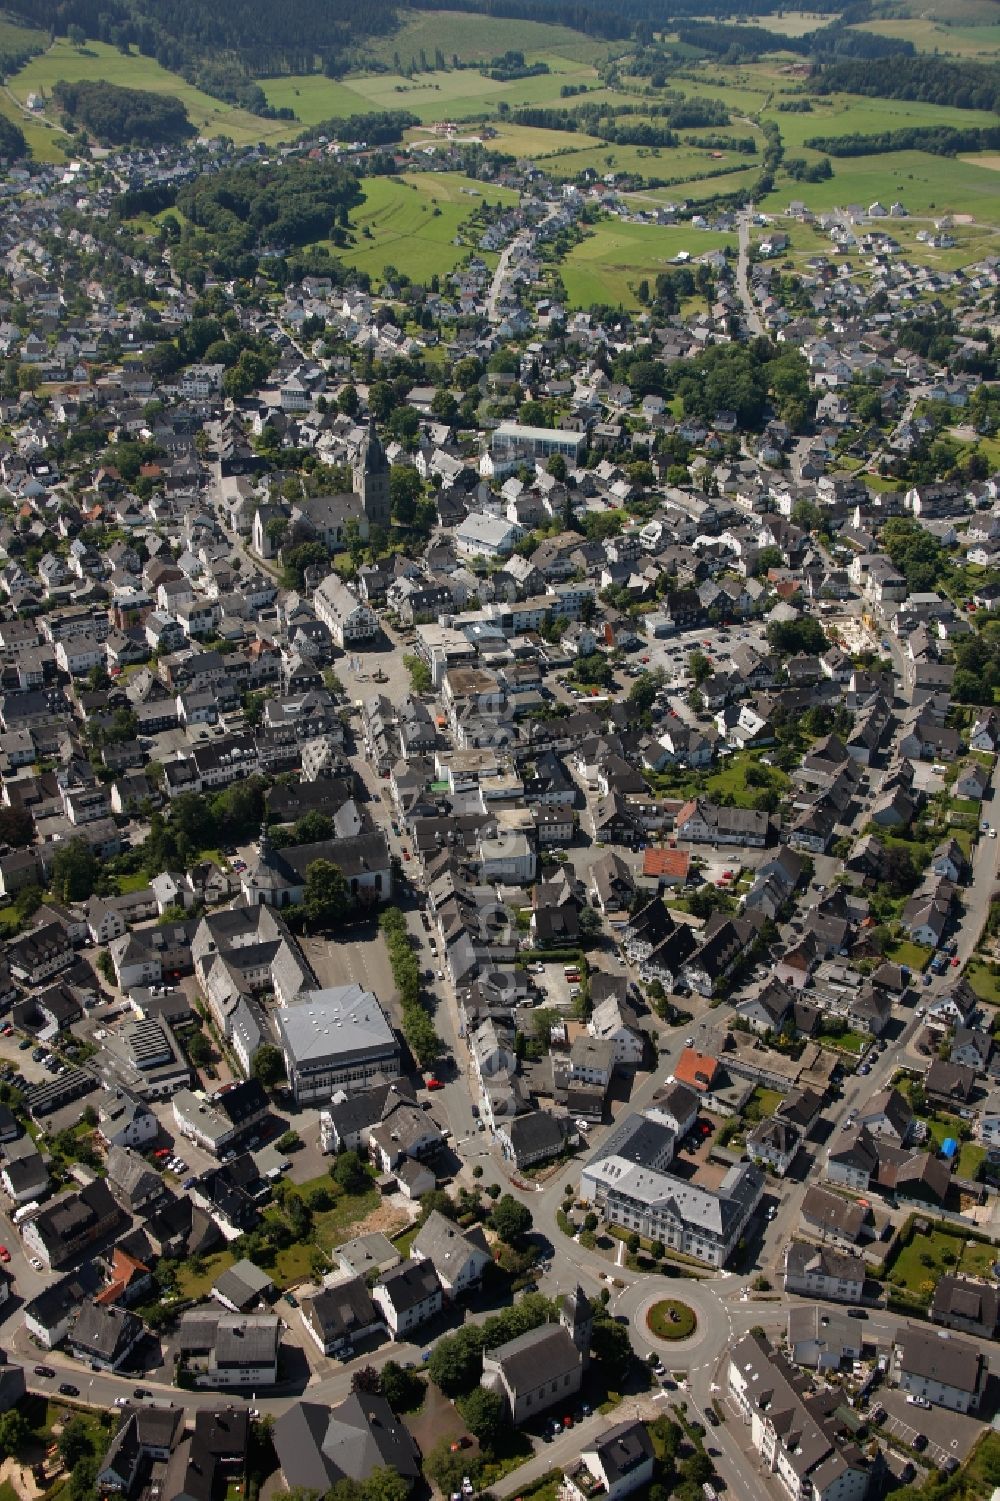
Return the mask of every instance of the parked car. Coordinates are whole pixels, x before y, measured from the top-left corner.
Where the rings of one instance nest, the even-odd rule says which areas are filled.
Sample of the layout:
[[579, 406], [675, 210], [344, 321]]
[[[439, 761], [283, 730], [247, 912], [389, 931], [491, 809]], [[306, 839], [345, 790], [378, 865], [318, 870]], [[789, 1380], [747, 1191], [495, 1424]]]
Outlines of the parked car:
[[71, 1383], [64, 1382], [59, 1385], [58, 1390], [59, 1394], [68, 1397], [75, 1397], [79, 1396], [79, 1388]]

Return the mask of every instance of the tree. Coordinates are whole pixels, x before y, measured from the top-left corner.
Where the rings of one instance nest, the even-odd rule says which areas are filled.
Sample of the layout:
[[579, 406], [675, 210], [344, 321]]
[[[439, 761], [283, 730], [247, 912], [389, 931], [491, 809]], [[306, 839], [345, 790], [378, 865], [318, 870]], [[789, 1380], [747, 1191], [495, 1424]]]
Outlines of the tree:
[[24, 1446], [30, 1432], [26, 1419], [15, 1407], [0, 1416], [0, 1454], [5, 1458], [14, 1455]]
[[490, 1221], [492, 1227], [501, 1240], [510, 1245], [515, 1247], [521, 1244], [532, 1228], [532, 1216], [530, 1210], [509, 1193], [505, 1193], [498, 1201], [491, 1212]]
[[409, 673], [412, 692], [419, 694], [428, 694], [432, 691], [433, 683], [430, 669], [423, 659], [415, 654], [407, 654], [403, 656], [403, 664]]
[[97, 958], [96, 963], [97, 968], [109, 985], [116, 985], [116, 978], [113, 960], [109, 951], [105, 949], [100, 952]]
[[320, 858], [307, 866], [303, 904], [307, 919], [311, 925], [323, 928], [334, 927], [342, 922], [351, 906], [350, 892], [343, 874], [333, 862]]
[[639, 715], [646, 714], [652, 708], [657, 693], [664, 683], [665, 675], [661, 668], [651, 672], [643, 671], [634, 682], [629, 692], [627, 702]]
[[331, 1176], [344, 1192], [350, 1195], [357, 1195], [362, 1193], [369, 1187], [370, 1179], [365, 1167], [356, 1151], [346, 1150], [338, 1155], [331, 1169]]
[[428, 1369], [431, 1378], [445, 1395], [454, 1397], [469, 1391], [478, 1384], [482, 1371], [483, 1334], [479, 1325], [466, 1325], [454, 1334], [438, 1340], [432, 1351]]
[[195, 1031], [191, 1035], [187, 1045], [188, 1056], [191, 1062], [197, 1067], [203, 1066], [211, 1061], [213, 1051], [210, 1041], [203, 1032]]
[[58, 1440], [58, 1450], [68, 1471], [73, 1471], [83, 1458], [93, 1456], [94, 1446], [85, 1420], [80, 1416], [74, 1416], [65, 1424]]
[[32, 843], [34, 836], [34, 822], [31, 814], [25, 807], [1, 807], [0, 812], [0, 842], [22, 847]]
[[594, 909], [589, 906], [584, 906], [580, 911], [578, 919], [578, 926], [581, 937], [588, 940], [597, 938], [603, 931], [603, 924], [600, 914]]
[[563, 455], [559, 454], [552, 454], [547, 461], [546, 467], [547, 473], [560, 482], [564, 482], [567, 475], [567, 468], [566, 461]]
[[505, 1405], [500, 1394], [477, 1385], [461, 1402], [461, 1411], [470, 1430], [488, 1450], [494, 1449], [508, 1428]]
[[271, 1089], [286, 1077], [284, 1055], [274, 1044], [264, 1043], [257, 1050], [251, 1062], [251, 1076], [255, 1079], [266, 1089]]
[[591, 1347], [592, 1354], [600, 1360], [603, 1374], [609, 1388], [620, 1391], [633, 1356], [628, 1327], [607, 1318], [595, 1319], [592, 1330]]
[[306, 814], [297, 821], [293, 831], [295, 844], [310, 844], [328, 841], [334, 837], [335, 830], [333, 821], [328, 815], [317, 809]]
[[375, 1395], [384, 1395], [381, 1377], [377, 1368], [369, 1364], [356, 1370], [353, 1374], [351, 1380], [351, 1389], [353, 1393], [363, 1393]]
[[99, 874], [99, 862], [87, 844], [80, 838], [72, 838], [58, 850], [52, 860], [52, 889], [57, 901], [68, 903], [84, 901], [94, 894]]
[[688, 656], [688, 668], [696, 686], [700, 686], [704, 682], [712, 675], [712, 664], [708, 657], [700, 650], [695, 650]]
[[424, 1390], [424, 1383], [416, 1373], [405, 1369], [396, 1361], [390, 1360], [381, 1369], [381, 1393], [392, 1409], [397, 1413], [409, 1410], [419, 1402]]
[[393, 520], [404, 527], [413, 525], [416, 517], [417, 503], [423, 492], [423, 485], [419, 474], [413, 466], [396, 464], [391, 467], [389, 476], [391, 509]]

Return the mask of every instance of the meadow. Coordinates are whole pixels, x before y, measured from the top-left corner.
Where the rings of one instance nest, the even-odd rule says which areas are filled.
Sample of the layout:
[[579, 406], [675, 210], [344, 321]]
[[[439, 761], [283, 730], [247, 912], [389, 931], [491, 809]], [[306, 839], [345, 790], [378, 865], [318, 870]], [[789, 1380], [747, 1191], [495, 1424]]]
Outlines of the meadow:
[[569, 305], [578, 308], [598, 303], [634, 309], [640, 305], [636, 293], [639, 282], [645, 278], [652, 283], [657, 274], [667, 270], [680, 252], [687, 251], [693, 259], [713, 249], [735, 246], [735, 235], [694, 229], [689, 226], [652, 226], [613, 220], [600, 222], [581, 244], [573, 247], [561, 265], [560, 270]]
[[897, 19], [866, 22], [859, 28], [879, 35], [895, 37], [911, 41], [918, 52], [945, 53], [970, 59], [983, 60], [995, 58], [1000, 50], [1000, 23], [968, 26], [945, 25], [933, 20], [921, 17], [913, 19]]
[[[467, 256], [470, 246], [459, 241], [460, 228], [479, 202], [516, 204], [518, 195], [509, 190], [474, 182], [457, 174], [418, 174], [411, 176], [369, 178], [363, 182], [364, 202], [351, 213], [351, 228], [355, 236], [355, 245], [334, 252], [346, 263], [379, 278], [390, 264], [416, 280], [428, 282], [433, 274], [446, 275]], [[488, 264], [495, 264], [496, 255], [482, 255]]]
[[593, 63], [608, 54], [609, 44], [588, 37], [567, 27], [525, 20], [509, 20], [490, 16], [443, 10], [438, 12], [416, 12], [392, 35], [370, 41], [365, 49], [375, 62], [387, 67], [392, 66], [396, 53], [405, 62], [412, 57], [418, 58], [422, 49], [431, 59], [439, 46], [449, 62], [454, 54], [465, 62], [492, 58], [513, 49], [529, 54], [546, 54], [576, 62]]
[[10, 91], [23, 105], [30, 92], [48, 96], [54, 84], [61, 79], [95, 81], [172, 95], [183, 103], [193, 124], [205, 136], [227, 135], [238, 144], [284, 139], [290, 134], [287, 122], [265, 120], [213, 98], [185, 82], [181, 77], [164, 69], [153, 59], [134, 54], [124, 55], [115, 48], [93, 41], [80, 49], [59, 38], [45, 53], [33, 58], [7, 82]]

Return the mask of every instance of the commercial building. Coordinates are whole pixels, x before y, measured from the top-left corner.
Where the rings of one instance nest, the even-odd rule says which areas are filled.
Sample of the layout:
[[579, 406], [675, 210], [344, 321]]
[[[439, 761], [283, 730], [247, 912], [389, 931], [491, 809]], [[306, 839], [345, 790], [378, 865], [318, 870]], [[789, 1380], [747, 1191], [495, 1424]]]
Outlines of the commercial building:
[[384, 1010], [375, 996], [357, 983], [304, 993], [294, 1003], [273, 1012], [279, 1040], [284, 1053], [288, 1081], [298, 1104], [329, 1102], [339, 1088], [350, 1094], [370, 1087], [378, 1075], [393, 1079], [400, 1071], [401, 1048]]

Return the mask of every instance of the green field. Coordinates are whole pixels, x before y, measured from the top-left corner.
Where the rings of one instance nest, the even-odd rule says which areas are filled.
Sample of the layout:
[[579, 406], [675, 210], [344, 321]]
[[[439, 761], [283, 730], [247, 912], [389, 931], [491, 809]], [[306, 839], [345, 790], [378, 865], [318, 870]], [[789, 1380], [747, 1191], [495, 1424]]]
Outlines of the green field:
[[[516, 204], [517, 193], [465, 179], [458, 174], [419, 174], [412, 176], [368, 178], [363, 182], [364, 202], [350, 216], [356, 244], [338, 252], [343, 261], [378, 278], [390, 264], [417, 280], [428, 281], [433, 273], [446, 274], [468, 255], [470, 246], [455, 243], [461, 225], [468, 219], [478, 202]], [[366, 228], [372, 233], [370, 239], [363, 234]], [[495, 262], [495, 256], [483, 256], [488, 261]]]
[[898, 19], [866, 22], [857, 29], [911, 41], [918, 51], [944, 53], [980, 60], [994, 58], [1000, 50], [1000, 23], [964, 26], [943, 25], [931, 19]]
[[711, 250], [735, 245], [735, 235], [694, 229], [689, 226], [662, 227], [615, 221], [602, 221], [583, 242], [572, 249], [560, 268], [570, 307], [584, 307], [596, 303], [634, 308], [639, 305], [634, 290], [643, 278], [651, 280], [670, 266], [679, 252], [688, 251], [693, 260]]
[[184, 104], [191, 120], [201, 134], [208, 136], [225, 134], [239, 144], [282, 139], [291, 132], [287, 122], [264, 120], [209, 96], [163, 68], [153, 59], [133, 54], [126, 56], [112, 47], [94, 41], [83, 48], [72, 47], [65, 39], [59, 39], [43, 54], [30, 60], [26, 66], [8, 80], [8, 86], [18, 101], [24, 103], [31, 92], [47, 95], [59, 79], [98, 81], [175, 96]]
[[393, 35], [369, 41], [364, 51], [383, 66], [391, 66], [397, 52], [404, 64], [412, 57], [418, 58], [422, 48], [433, 61], [435, 49], [441, 47], [449, 64], [454, 53], [463, 62], [488, 60], [513, 48], [527, 54], [548, 54], [579, 62], [593, 62], [607, 55], [610, 49], [609, 44], [596, 41], [566, 27], [525, 20], [513, 20], [445, 10], [431, 13], [415, 12]]

